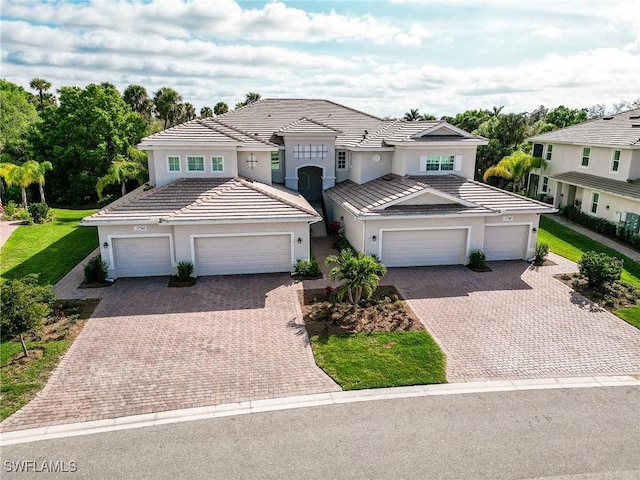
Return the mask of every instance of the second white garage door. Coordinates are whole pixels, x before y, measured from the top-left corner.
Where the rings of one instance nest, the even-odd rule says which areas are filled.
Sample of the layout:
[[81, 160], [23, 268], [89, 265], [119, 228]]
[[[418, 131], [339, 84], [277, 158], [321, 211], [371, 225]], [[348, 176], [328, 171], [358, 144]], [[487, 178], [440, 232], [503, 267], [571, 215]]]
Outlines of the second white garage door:
[[385, 231], [382, 235], [382, 244], [381, 261], [388, 267], [414, 266], [445, 265], [462, 264], [466, 262], [467, 240], [467, 229], [443, 229], [439, 230], [413, 230]]
[[526, 255], [529, 233], [529, 225], [510, 225], [508, 226], [485, 226], [484, 248], [483, 250], [487, 257], [487, 260], [503, 260], [524, 259]]
[[275, 235], [243, 236], [213, 237], [196, 237], [194, 242], [195, 250], [195, 262], [196, 272], [198, 276], [209, 275], [237, 274], [285, 272], [290, 272], [292, 267], [291, 252], [291, 235]]
[[119, 238], [113, 239], [113, 253], [117, 277], [138, 277], [171, 275], [172, 271], [169, 236], [160, 236], [158, 237], [141, 237]]

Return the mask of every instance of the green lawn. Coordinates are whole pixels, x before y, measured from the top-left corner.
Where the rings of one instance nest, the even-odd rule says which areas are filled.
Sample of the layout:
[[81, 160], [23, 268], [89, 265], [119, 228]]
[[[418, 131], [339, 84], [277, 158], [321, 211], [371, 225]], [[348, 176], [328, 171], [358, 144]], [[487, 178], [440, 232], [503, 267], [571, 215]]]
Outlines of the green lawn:
[[[620, 258], [625, 262], [621, 280], [640, 288], [640, 264], [620, 253], [594, 240], [545, 217], [541, 217], [538, 235], [538, 242], [548, 244], [551, 251], [570, 260], [577, 262], [585, 251], [596, 251]], [[613, 313], [640, 329], [640, 305], [616, 310]]]
[[383, 387], [390, 387], [423, 384], [446, 383], [445, 356], [427, 331], [404, 332], [315, 336], [310, 339], [317, 364], [345, 390], [352, 390]]
[[20, 278], [32, 273], [40, 273], [40, 282], [54, 284], [98, 246], [97, 229], [93, 227], [82, 227], [77, 223], [84, 217], [90, 215], [97, 210], [86, 210], [52, 209], [55, 216], [54, 220], [48, 223], [39, 225], [22, 225], [13, 233], [0, 252], [0, 275], [6, 279]]

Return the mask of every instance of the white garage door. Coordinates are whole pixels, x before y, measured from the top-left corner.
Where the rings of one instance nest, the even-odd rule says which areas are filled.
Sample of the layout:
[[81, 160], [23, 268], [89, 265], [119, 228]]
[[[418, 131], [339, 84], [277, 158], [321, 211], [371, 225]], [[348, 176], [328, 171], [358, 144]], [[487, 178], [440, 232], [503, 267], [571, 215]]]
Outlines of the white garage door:
[[145, 237], [117, 238], [113, 240], [113, 250], [117, 277], [137, 277], [170, 275], [172, 272], [169, 237], [163, 236], [161, 237]]
[[279, 235], [241, 236], [217, 237], [200, 237], [195, 239], [195, 264], [197, 275], [201, 276], [206, 275], [238, 274], [257, 273], [290, 272], [292, 267], [291, 252], [291, 235]]
[[467, 229], [444, 229], [442, 230], [415, 230], [387, 231], [382, 233], [382, 244], [381, 261], [386, 265], [391, 267], [463, 264], [466, 260], [467, 240]]
[[509, 226], [485, 226], [484, 248], [483, 250], [486, 255], [488, 260], [503, 260], [524, 259], [526, 255], [529, 231], [529, 225], [511, 225]]

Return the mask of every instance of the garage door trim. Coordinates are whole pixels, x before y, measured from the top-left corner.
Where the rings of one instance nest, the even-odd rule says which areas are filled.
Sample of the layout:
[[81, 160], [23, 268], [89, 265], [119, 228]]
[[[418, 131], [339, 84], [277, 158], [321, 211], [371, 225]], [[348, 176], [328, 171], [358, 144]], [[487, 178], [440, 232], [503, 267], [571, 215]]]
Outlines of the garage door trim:
[[483, 233], [483, 251], [486, 250], [485, 242], [486, 236], [486, 229], [494, 227], [503, 227], [524, 226], [528, 226], [527, 240], [526, 244], [525, 253], [525, 257], [528, 255], [530, 247], [531, 239], [532, 232], [534, 227], [532, 222], [506, 222], [502, 223], [490, 223], [484, 225], [485, 230]]
[[471, 226], [447, 226], [443, 227], [428, 227], [406, 228], [379, 228], [379, 238], [378, 242], [379, 244], [377, 257], [382, 259], [382, 251], [384, 235], [384, 232], [399, 231], [431, 231], [438, 230], [436, 231], [449, 230], [467, 230], [466, 241], [465, 254], [468, 258], [470, 246], [471, 230]]
[[[290, 257], [291, 269], [296, 262], [295, 257], [294, 232], [290, 231], [285, 231], [275, 232], [239, 232], [223, 234], [194, 234], [190, 235], [191, 260], [193, 265], [197, 267], [196, 260], [196, 247], [195, 243], [197, 238], [245, 237], [264, 236], [284, 236], [288, 235], [290, 238]], [[310, 258], [310, 242], [306, 241], [307, 245], [308, 258]]]
[[109, 265], [108, 266], [109, 269], [116, 269], [114, 258], [114, 239], [146, 238], [157, 237], [168, 237], [169, 239], [170, 259], [172, 267], [176, 267], [177, 263], [175, 259], [173, 236], [171, 233], [159, 233], [157, 234], [141, 234], [137, 235], [125, 234], [117, 234], [107, 235]]

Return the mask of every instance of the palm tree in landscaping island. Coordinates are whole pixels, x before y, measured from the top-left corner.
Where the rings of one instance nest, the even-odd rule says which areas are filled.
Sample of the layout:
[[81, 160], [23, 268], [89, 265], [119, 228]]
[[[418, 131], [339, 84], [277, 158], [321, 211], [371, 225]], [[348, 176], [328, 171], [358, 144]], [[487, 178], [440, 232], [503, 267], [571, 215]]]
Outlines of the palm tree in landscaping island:
[[547, 162], [541, 158], [533, 156], [522, 151], [518, 150], [512, 154], [503, 158], [497, 164], [490, 167], [483, 173], [483, 179], [485, 182], [491, 177], [500, 177], [508, 180], [512, 180], [512, 192], [523, 192], [525, 179], [533, 168], [544, 168]]
[[331, 255], [326, 258], [325, 265], [336, 264], [329, 272], [329, 277], [333, 280], [341, 281], [343, 282], [338, 289], [338, 295], [341, 300], [346, 294], [353, 308], [357, 308], [361, 300], [370, 298], [379, 285], [380, 277], [386, 274], [386, 267], [378, 261], [375, 257], [367, 255], [361, 252], [354, 254], [349, 248], [341, 251], [340, 255]]

